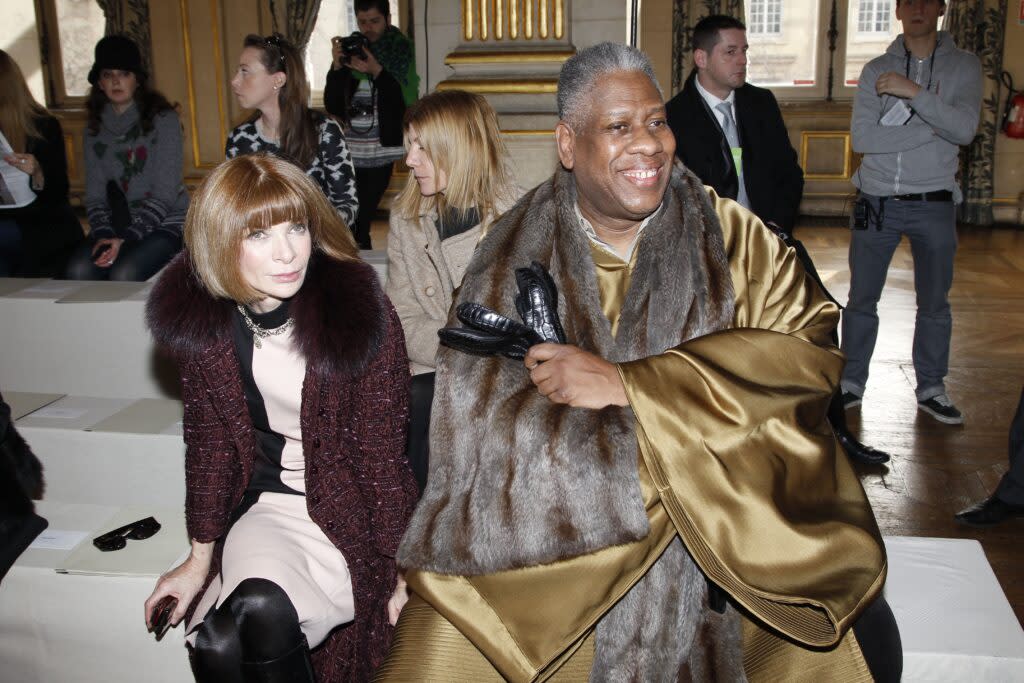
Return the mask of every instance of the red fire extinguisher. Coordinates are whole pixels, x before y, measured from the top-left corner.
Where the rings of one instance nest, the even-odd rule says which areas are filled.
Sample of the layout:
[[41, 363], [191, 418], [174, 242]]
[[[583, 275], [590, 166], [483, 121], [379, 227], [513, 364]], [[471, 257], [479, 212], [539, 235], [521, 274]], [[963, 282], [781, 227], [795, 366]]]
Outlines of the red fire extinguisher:
[[1008, 88], [1008, 94], [1004, 109], [1001, 127], [1002, 131], [1010, 138], [1024, 138], [1024, 92], [1014, 91], [1012, 76], [1007, 71], [1003, 71], [1001, 75], [1002, 84]]

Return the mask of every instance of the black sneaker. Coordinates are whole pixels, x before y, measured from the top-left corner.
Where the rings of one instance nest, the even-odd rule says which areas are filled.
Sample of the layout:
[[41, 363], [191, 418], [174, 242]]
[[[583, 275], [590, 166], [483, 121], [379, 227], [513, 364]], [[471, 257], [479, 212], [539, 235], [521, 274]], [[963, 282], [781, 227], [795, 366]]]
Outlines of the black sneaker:
[[862, 397], [855, 394], [849, 391], [842, 391], [842, 402], [844, 410], [847, 410], [860, 405], [862, 402]]
[[919, 409], [927, 413], [935, 419], [946, 424], [961, 425], [964, 421], [962, 413], [958, 410], [945, 393], [931, 397], [926, 400], [918, 402]]

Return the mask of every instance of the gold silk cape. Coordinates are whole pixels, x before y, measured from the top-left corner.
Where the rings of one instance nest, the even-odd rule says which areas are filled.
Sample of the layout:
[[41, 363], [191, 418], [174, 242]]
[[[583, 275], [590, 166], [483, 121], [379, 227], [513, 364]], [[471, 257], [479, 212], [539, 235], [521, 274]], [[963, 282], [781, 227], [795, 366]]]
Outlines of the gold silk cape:
[[[850, 625], [881, 591], [886, 571], [884, 547], [864, 491], [824, 418], [844, 361], [829, 339], [839, 313], [801, 268], [794, 252], [767, 230], [754, 215], [707, 189], [721, 223], [736, 296], [732, 329], [690, 340], [660, 355], [620, 364], [619, 371], [636, 418], [641, 488], [651, 531], [645, 539], [545, 565], [469, 577], [409, 570], [407, 580], [415, 595], [402, 614], [391, 653], [377, 680], [583, 680], [587, 674], [595, 623], [643, 576], [677, 532], [702, 571], [742, 606], [744, 667], [748, 680], [872, 680]], [[633, 266], [596, 246], [592, 248], [603, 310], [615, 330]]]

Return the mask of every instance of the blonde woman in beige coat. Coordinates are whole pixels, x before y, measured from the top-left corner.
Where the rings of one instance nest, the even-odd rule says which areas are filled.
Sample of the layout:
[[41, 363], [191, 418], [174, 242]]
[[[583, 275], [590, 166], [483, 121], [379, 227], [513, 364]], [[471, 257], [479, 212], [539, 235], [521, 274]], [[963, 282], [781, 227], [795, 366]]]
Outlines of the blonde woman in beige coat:
[[427, 441], [435, 359], [439, 344], [437, 331], [446, 324], [453, 297], [478, 243], [494, 220], [512, 205], [520, 193], [510, 176], [507, 152], [501, 139], [496, 114], [481, 95], [454, 90], [432, 93], [419, 100], [405, 115], [404, 138], [410, 172], [406, 186], [392, 207], [388, 240], [388, 280], [386, 289], [402, 321], [413, 379], [409, 449], [409, 458], [422, 490], [426, 479]]

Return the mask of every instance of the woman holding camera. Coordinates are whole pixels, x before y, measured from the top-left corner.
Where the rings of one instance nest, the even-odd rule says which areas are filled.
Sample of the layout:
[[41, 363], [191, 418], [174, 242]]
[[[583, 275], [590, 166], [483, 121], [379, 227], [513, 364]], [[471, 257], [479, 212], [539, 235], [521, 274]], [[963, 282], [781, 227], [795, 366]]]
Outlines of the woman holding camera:
[[29, 186], [37, 196], [30, 204], [17, 208], [0, 208], [0, 277], [54, 277], [62, 274], [71, 251], [83, 241], [82, 229], [69, 204], [67, 166], [63, 134], [60, 122], [35, 101], [18, 65], [7, 52], [0, 50], [0, 130], [7, 139], [12, 150], [2, 159], [28, 177]]
[[87, 101], [88, 124], [83, 144], [86, 176], [85, 206], [90, 226], [90, 242], [76, 251], [70, 259], [66, 275], [70, 280], [146, 280], [166, 264], [181, 249], [181, 230], [190, 199], [182, 180], [183, 151], [180, 121], [175, 109], [162, 94], [148, 87], [148, 73], [143, 67], [138, 47], [127, 36], [111, 35], [100, 40], [95, 47], [95, 61], [88, 75], [91, 88]]
[[446, 324], [453, 297], [477, 245], [492, 222], [513, 204], [520, 193], [510, 174], [508, 154], [501, 139], [496, 113], [481, 95], [453, 90], [431, 93], [414, 104], [407, 113], [405, 125], [406, 163], [411, 171], [405, 187], [392, 206], [388, 242], [388, 293], [401, 319], [413, 375], [409, 451], [409, 459], [422, 489], [426, 479], [429, 417], [433, 390], [433, 372], [439, 343], [437, 331]]
[[360, 260], [350, 234], [312, 180], [296, 166], [269, 154], [253, 154], [227, 161], [210, 174], [199, 189], [185, 225], [185, 252], [167, 268], [154, 288], [147, 307], [147, 321], [158, 343], [177, 358], [182, 376], [187, 483], [185, 512], [193, 549], [186, 561], [161, 577], [145, 606], [146, 622], [152, 628], [165, 598], [176, 599], [169, 623], [189, 616], [186, 637], [193, 649], [193, 667], [199, 682], [367, 681], [386, 653], [394, 624], [406, 598], [405, 584], [396, 574], [394, 553], [416, 501], [415, 483], [404, 456], [409, 377], [400, 323], [372, 268]]
[[314, 179], [347, 227], [354, 224], [359, 206], [351, 156], [341, 126], [329, 117], [308, 107], [309, 86], [299, 51], [279, 34], [263, 37], [251, 34], [246, 36], [237, 71], [230, 84], [241, 106], [255, 111], [249, 120], [231, 131], [226, 142], [227, 159], [260, 151], [268, 152], [293, 162]]

